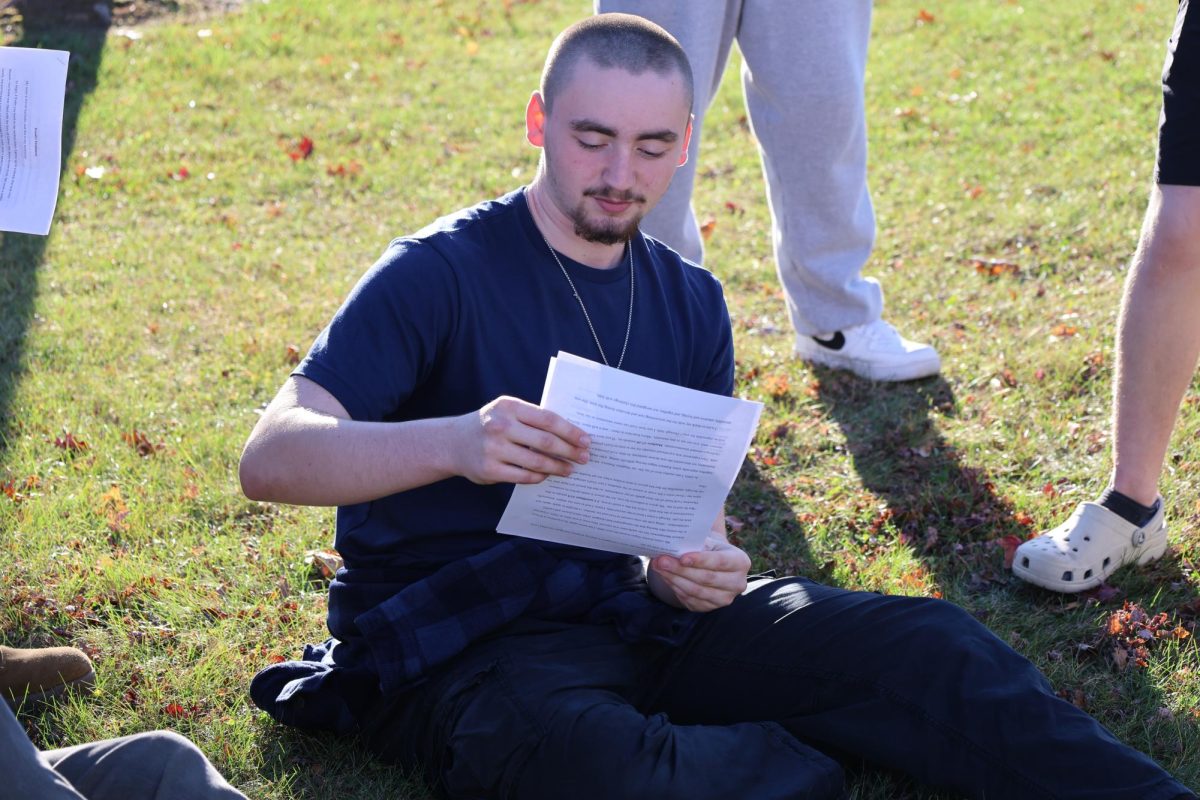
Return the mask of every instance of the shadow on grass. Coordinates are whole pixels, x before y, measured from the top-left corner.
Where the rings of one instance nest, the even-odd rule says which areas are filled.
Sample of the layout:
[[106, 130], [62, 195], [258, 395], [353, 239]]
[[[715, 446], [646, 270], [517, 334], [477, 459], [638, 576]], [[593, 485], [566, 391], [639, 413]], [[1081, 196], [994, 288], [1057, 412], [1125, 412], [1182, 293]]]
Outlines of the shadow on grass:
[[[48, 237], [14, 233], [0, 233], [0, 458], [18, 421], [12, 418], [12, 400], [24, 372], [25, 346], [33, 316], [38, 284], [38, 271], [44, 259]], [[87, 96], [94, 90], [105, 44], [107, 24], [98, 16], [80, 18], [64, 14], [59, 4], [50, 0], [18, 0], [14, 6], [23, 16], [21, 35], [8, 44], [18, 47], [65, 50], [70, 52], [63, 122], [62, 169], [64, 173], [74, 146], [78, 118]]]
[[278, 786], [286, 785], [289, 797], [299, 800], [320, 800], [333, 797], [360, 798], [364, 800], [434, 800], [436, 795], [419, 774], [408, 774], [403, 769], [380, 762], [352, 737], [339, 737], [331, 733], [310, 733], [272, 725], [255, 737], [261, 756], [258, 777]]
[[[1078, 595], [1062, 595], [1026, 585], [1004, 568], [1000, 538], [1012, 535], [1023, 541], [1031, 532], [1007, 499], [998, 495], [987, 472], [966, 464], [939, 430], [931, 411], [952, 416], [960, 411], [952, 389], [940, 376], [920, 382], [876, 385], [839, 371], [815, 367], [818, 400], [843, 433], [851, 459], [864, 487], [886, 501], [891, 524], [938, 581], [947, 598], [967, 608], [997, 632], [1022, 630], [1012, 643], [1046, 668], [1061, 695], [1101, 717], [1101, 721], [1118, 729], [1127, 743], [1149, 754], [1186, 782], [1197, 779], [1194, 766], [1181, 776], [1178, 764], [1193, 764], [1200, 747], [1200, 725], [1192, 714], [1170, 712], [1173, 701], [1149, 670], [1131, 669], [1120, 675], [1113, 674], [1102, 624], [1106, 614], [1118, 610], [1125, 596], [1149, 609], [1171, 604], [1184, 584], [1177, 555], [1162, 559], [1153, 567], [1115, 573], [1116, 596], [1101, 603]], [[1074, 666], [1059, 666], [1055, 661], [1070, 660], [1072, 650], [1088, 642], [1094, 648]], [[905, 796], [928, 796], [899, 779], [892, 788]], [[1003, 590], [1013, 602], [980, 601], [993, 589]], [[1195, 646], [1186, 642], [1180, 650], [1195, 653]], [[1087, 687], [1077, 701], [1075, 691]]]
[[726, 502], [727, 525], [731, 541], [744, 549], [754, 561], [754, 570], [771, 569], [781, 577], [793, 575], [808, 577], [824, 583], [831, 583], [831, 577], [823, 566], [815, 563], [803, 529], [786, 497], [758, 468], [750, 459], [746, 458]]
[[1003, 567], [1003, 551], [996, 541], [1009, 534], [1024, 540], [1030, 529], [1018, 521], [1011, 503], [997, 494], [987, 473], [964, 463], [954, 447], [948, 443], [932, 418], [931, 411], [954, 416], [959, 409], [951, 386], [940, 376], [922, 381], [891, 384], [870, 383], [844, 372], [816, 366], [817, 397], [827, 415], [837, 423], [847, 442], [847, 449], [864, 487], [885, 500], [890, 523], [932, 572], [942, 571], [948, 585], [965, 580], [970, 589], [979, 590], [991, 584], [1007, 584], [1011, 578]]

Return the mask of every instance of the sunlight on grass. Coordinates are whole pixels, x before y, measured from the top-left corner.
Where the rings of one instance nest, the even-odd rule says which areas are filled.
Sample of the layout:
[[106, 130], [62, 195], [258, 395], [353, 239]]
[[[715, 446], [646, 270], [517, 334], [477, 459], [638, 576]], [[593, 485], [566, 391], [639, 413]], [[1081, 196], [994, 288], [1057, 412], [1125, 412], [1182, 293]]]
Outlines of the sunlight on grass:
[[[395, 235], [532, 179], [536, 152], [523, 141], [523, 109], [552, 36], [592, 8], [589, 2], [322, 3], [303, 0], [248, 0], [237, 14], [149, 22], [135, 39], [112, 30], [72, 71], [72, 138], [51, 238], [0, 237], [0, 605], [6, 642], [83, 645], [97, 659], [97, 693], [30, 717], [43, 746], [167, 726], [193, 737], [236, 784], [254, 797], [428, 797], [423, 784], [373, 762], [355, 745], [278, 728], [248, 702], [247, 685], [258, 668], [324, 636], [325, 584], [304, 561], [306, 551], [332, 544], [332, 512], [257, 504], [241, 497], [235, 474], [240, 447], [262, 408], [359, 276]], [[941, 378], [887, 387], [798, 363], [774, 267], [760, 167], [732, 67], [709, 113], [695, 199], [698, 219], [709, 224], [708, 265], [725, 283], [738, 351], [738, 392], [767, 404], [758, 435], [729, 505], [737, 537], [760, 569], [803, 573], [851, 588], [943, 597], [964, 606], [1046, 671], [1053, 685], [1195, 789], [1200, 787], [1200, 684], [1195, 637], [1155, 650], [1145, 669], [1116, 670], [1105, 653], [1087, 651], [1123, 599], [1195, 627], [1200, 580], [1200, 383], [1187, 396], [1162, 483], [1174, 548], [1158, 565], [1113, 576], [1118, 596], [1103, 603], [1030, 590], [1005, 571], [999, 539], [1050, 527], [1104, 486], [1110, 458], [1108, 412], [1116, 306], [1151, 180], [1162, 53], [1174, 8], [1078, 0], [1052, 4], [946, 2], [877, 1], [868, 85], [872, 185], [878, 220], [878, 245], [864, 272], [884, 282], [887, 319], [943, 353]], [[854, 777], [854, 798], [935, 797], [869, 770]], [[82, 49], [80, 32], [39, 33], [38, 45]]]

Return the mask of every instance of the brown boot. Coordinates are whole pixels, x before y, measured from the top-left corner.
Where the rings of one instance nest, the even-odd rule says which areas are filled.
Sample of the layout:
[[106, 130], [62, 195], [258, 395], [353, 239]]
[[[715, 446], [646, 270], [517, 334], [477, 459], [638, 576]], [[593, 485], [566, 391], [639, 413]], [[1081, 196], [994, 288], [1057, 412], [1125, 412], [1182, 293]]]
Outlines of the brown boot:
[[24, 649], [0, 646], [0, 696], [14, 707], [25, 702], [35, 702], [61, 695], [69, 688], [89, 688], [94, 684], [95, 676], [91, 662], [82, 651], [69, 647], [59, 647]]

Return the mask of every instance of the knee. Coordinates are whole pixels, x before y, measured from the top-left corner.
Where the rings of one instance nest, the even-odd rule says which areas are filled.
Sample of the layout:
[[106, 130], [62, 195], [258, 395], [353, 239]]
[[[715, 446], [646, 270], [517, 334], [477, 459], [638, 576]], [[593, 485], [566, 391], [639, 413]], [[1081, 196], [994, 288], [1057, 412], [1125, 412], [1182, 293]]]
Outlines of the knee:
[[946, 653], [960, 651], [971, 652], [978, 651], [982, 645], [1003, 644], [990, 630], [964, 609], [950, 602], [932, 598], [913, 598], [909, 634], [916, 643], [935, 652]]
[[1165, 274], [1179, 270], [1200, 269], [1200, 187], [1184, 186], [1160, 186], [1155, 189], [1158, 194], [1153, 203], [1144, 234], [1143, 247], [1147, 250], [1145, 262], [1139, 269], [1149, 269]]
[[164, 775], [172, 773], [192, 775], [198, 777], [207, 771], [207, 759], [195, 744], [185, 737], [172, 731], [158, 730], [133, 735], [123, 739], [121, 748], [123, 760], [137, 764], [140, 772]]

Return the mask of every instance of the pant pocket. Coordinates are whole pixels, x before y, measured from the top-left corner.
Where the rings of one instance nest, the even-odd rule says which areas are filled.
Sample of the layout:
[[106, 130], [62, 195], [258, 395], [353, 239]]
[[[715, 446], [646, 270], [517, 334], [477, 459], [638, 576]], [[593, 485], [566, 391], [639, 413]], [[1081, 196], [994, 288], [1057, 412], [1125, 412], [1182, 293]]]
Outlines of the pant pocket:
[[430, 776], [445, 795], [451, 798], [508, 798], [525, 763], [542, 738], [542, 732], [516, 694], [507, 676], [510, 665], [506, 658], [501, 657], [481, 666], [459, 672], [444, 684], [446, 688], [440, 692], [435, 711], [433, 763], [428, 765]]

